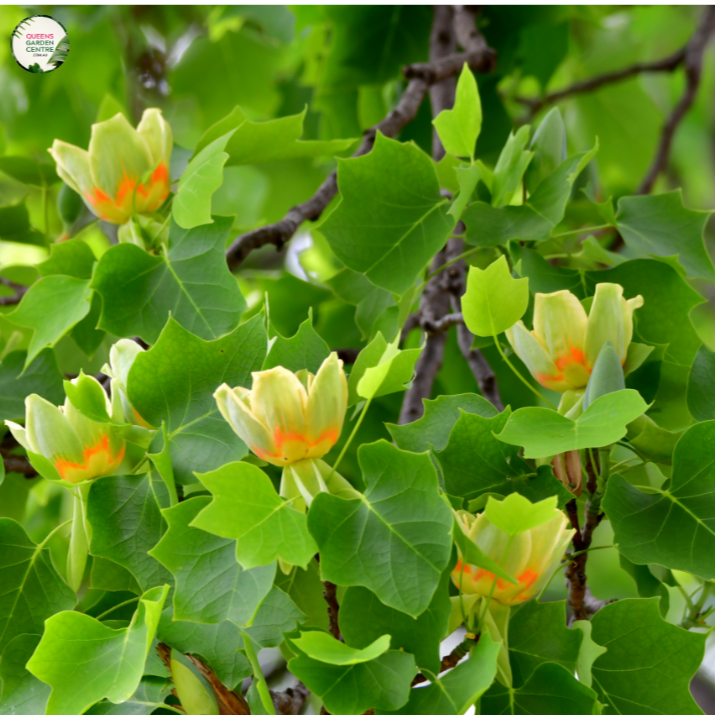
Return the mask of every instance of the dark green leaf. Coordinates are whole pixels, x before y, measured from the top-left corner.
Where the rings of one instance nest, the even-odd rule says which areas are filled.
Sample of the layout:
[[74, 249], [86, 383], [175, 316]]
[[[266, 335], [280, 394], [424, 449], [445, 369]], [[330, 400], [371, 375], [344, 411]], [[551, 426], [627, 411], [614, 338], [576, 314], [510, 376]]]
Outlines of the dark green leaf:
[[50, 257], [36, 266], [42, 278], [53, 275], [67, 275], [78, 279], [87, 280], [91, 279], [94, 266], [96, 259], [89, 245], [83, 241], [77, 240], [71, 240], [53, 244], [52, 243]]
[[18, 420], [25, 416], [24, 399], [31, 394], [37, 394], [55, 404], [60, 404], [64, 401], [63, 378], [58, 368], [54, 351], [47, 349], [40, 352], [28, 368], [23, 373], [23, 367], [26, 361], [26, 353], [22, 351], [12, 351], [0, 363], [0, 419]]
[[701, 421], [711, 420], [715, 418], [715, 354], [706, 347], [702, 345], [694, 360], [689, 376], [687, 392], [688, 407], [690, 412], [696, 420]]
[[308, 319], [301, 324], [296, 334], [290, 338], [285, 338], [278, 334], [273, 341], [263, 366], [264, 371], [279, 365], [293, 372], [305, 369], [312, 373], [316, 374], [321, 364], [330, 355], [330, 348], [326, 343], [315, 331], [312, 325], [312, 310]]
[[403, 452], [384, 441], [360, 447], [358, 457], [367, 489], [360, 499], [347, 500], [324, 493], [318, 495], [311, 506], [308, 517], [309, 527], [320, 548], [322, 578], [341, 585], [365, 586], [375, 593], [385, 605], [417, 617], [428, 607], [451, 553], [452, 512], [439, 495], [437, 476], [429, 455]]
[[0, 693], [0, 715], [20, 715], [24, 713], [41, 713], [45, 711], [45, 707], [50, 694], [50, 687], [33, 676], [26, 668], [26, 664], [40, 641], [40, 636], [27, 634], [18, 636], [8, 643], [3, 651], [0, 661], [0, 678], [2, 682], [2, 689]]
[[246, 306], [236, 281], [227, 268], [224, 251], [228, 233], [234, 219], [216, 216], [214, 223], [186, 230], [171, 222], [168, 245], [160, 255], [151, 255], [135, 244], [120, 244], [105, 252], [95, 270], [92, 286], [102, 297], [103, 309], [99, 327], [121, 337], [139, 336], [152, 345], [157, 341], [169, 315], [190, 332], [204, 339], [215, 339], [235, 329]]
[[[339, 163], [338, 178], [342, 200], [320, 228], [338, 258], [354, 270], [364, 274], [377, 286], [402, 294], [411, 287], [434, 253], [442, 247], [454, 226], [454, 219], [447, 214], [447, 201], [442, 198], [434, 169], [428, 156], [415, 146], [388, 139], [378, 133], [375, 146], [369, 154], [358, 158], [343, 160]], [[390, 179], [397, 174], [403, 177], [400, 183]]]
[[283, 634], [294, 631], [299, 623], [304, 620], [304, 614], [284, 591], [275, 585], [262, 602], [250, 626], [242, 630], [257, 644], [262, 648], [275, 647], [281, 644], [283, 640]]
[[41, 188], [52, 185], [60, 180], [53, 166], [47, 163], [40, 163], [28, 158], [19, 156], [2, 156], [0, 159], [0, 171], [25, 184]]
[[86, 715], [150, 715], [155, 712], [163, 715], [167, 712], [158, 709], [170, 692], [172, 686], [171, 681], [166, 678], [144, 677], [132, 697], [125, 702], [118, 704], [105, 701], [93, 706]]

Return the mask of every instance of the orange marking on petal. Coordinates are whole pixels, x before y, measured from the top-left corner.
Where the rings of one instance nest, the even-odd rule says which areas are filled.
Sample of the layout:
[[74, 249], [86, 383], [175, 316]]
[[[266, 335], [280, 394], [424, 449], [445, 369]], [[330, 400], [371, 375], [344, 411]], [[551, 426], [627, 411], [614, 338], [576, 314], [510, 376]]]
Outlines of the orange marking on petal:
[[[110, 473], [120, 464], [124, 457], [125, 449], [124, 444], [116, 455], [112, 456], [108, 435], [103, 435], [98, 444], [84, 448], [82, 462], [74, 462], [60, 457], [54, 464], [62, 479], [75, 482], [94, 477], [104, 472]], [[69, 479], [69, 472], [83, 472], [88, 472], [81, 480]], [[91, 467], [104, 466], [95, 474], [90, 472]], [[100, 456], [99, 460], [95, 459]]]
[[521, 574], [517, 576], [518, 582], [527, 588], [531, 587], [538, 579], [540, 575], [537, 571], [532, 570], [531, 568], [527, 567]]
[[584, 352], [581, 349], [571, 346], [565, 354], [558, 355], [554, 360], [556, 367], [561, 371], [568, 366], [572, 364], [579, 364], [586, 365]]

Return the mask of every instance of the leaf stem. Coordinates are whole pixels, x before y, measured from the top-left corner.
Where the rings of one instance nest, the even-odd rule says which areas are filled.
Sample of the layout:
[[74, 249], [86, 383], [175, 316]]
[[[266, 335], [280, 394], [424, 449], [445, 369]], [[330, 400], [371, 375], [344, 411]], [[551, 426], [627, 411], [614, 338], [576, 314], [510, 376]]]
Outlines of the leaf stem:
[[611, 224], [606, 224], [602, 225], [583, 228], [565, 232], [551, 236], [550, 239], [558, 239], [564, 237], [597, 231], [597, 230], [601, 230], [612, 227]]
[[351, 433], [332, 467], [331, 471], [327, 479], [329, 479], [333, 476], [335, 472], [356, 434], [373, 399], [369, 398], [366, 402]]
[[141, 596], [137, 596], [133, 598], [118, 604], [112, 607], [100, 615], [96, 617], [96, 620], [100, 621], [106, 616], [116, 610], [124, 606], [139, 600], [141, 599]]
[[64, 527], [72, 524], [73, 520], [71, 519], [64, 522], [51, 531], [48, 535], [42, 542], [37, 545], [37, 550], [44, 548], [49, 541]]
[[243, 633], [244, 645], [246, 656], [253, 670], [254, 676], [257, 682], [257, 689], [262, 703], [269, 715], [276, 715], [276, 711], [273, 702], [267, 683], [260, 667], [257, 655], [249, 636]]
[[461, 254], [455, 258], [444, 264], [432, 272], [427, 275], [424, 282], [425, 284], [434, 277], [444, 270], [452, 265], [477, 251], [483, 247], [477, 246]]
[[515, 367], [510, 361], [504, 352], [500, 344], [497, 336], [494, 336], [494, 341], [500, 355], [512, 371], [528, 389], [532, 391], [539, 399], [546, 402], [552, 409], [556, 410], [557, 408], [551, 401], [540, 393]]

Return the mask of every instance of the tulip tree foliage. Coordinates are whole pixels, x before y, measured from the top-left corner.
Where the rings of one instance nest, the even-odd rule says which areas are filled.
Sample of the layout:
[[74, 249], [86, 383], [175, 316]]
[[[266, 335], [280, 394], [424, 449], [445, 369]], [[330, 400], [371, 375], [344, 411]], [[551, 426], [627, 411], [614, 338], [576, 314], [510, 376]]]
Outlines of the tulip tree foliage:
[[[586, 27], [607, 34], [609, 8], [519, 8], [484, 7], [372, 6], [190, 8], [96, 15], [93, 40], [68, 8], [71, 50], [48, 82], [67, 79], [123, 21], [133, 27], [128, 47], [149, 31], [189, 44], [189, 49], [134, 59], [121, 82], [140, 82], [125, 105], [120, 91], [66, 103], [98, 113], [75, 123], [46, 112], [34, 145], [12, 121], [0, 135], [0, 408], [4, 431], [0, 480], [0, 715], [220, 715], [318, 714], [503, 715], [694, 715], [701, 711], [689, 692], [715, 618], [715, 353], [701, 311], [715, 274], [703, 237], [710, 214], [671, 184], [690, 155], [637, 190], [631, 164], [647, 170], [640, 143], [601, 108], [648, 98], [641, 84], [611, 84], [561, 107], [546, 89], [595, 66], [573, 58]], [[456, 56], [425, 70], [430, 51], [430, 38], [454, 36]], [[700, 61], [703, 29], [673, 66]], [[5, 94], [44, 101], [19, 78]], [[698, 14], [688, 7], [672, 26], [694, 30]], [[438, 79], [449, 97], [425, 94]], [[658, 126], [641, 129], [657, 147]]]

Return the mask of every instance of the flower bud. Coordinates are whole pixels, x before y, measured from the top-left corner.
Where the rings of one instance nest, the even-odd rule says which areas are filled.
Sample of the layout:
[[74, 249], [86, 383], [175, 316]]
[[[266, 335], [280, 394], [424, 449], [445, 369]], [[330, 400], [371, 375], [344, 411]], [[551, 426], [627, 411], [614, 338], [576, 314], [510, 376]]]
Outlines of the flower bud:
[[545, 387], [561, 393], [586, 387], [592, 370], [602, 347], [609, 341], [613, 344], [622, 366], [625, 362], [633, 331], [633, 311], [643, 305], [643, 298], [638, 296], [629, 300], [624, 300], [622, 286], [611, 283], [602, 283], [597, 285], [589, 316], [578, 298], [568, 291], [545, 294], [537, 293], [535, 297], [534, 330], [528, 331], [521, 320], [505, 333], [514, 350], [538, 382]]
[[127, 339], [123, 339], [116, 342], [110, 349], [109, 364], [103, 366], [102, 372], [111, 378], [112, 413], [116, 420], [121, 418], [129, 424], [140, 426], [146, 429], [153, 429], [132, 405], [128, 398], [127, 391], [127, 385], [128, 375], [136, 357], [140, 353], [144, 352], [143, 348], [134, 341]]
[[67, 398], [63, 407], [57, 407], [34, 393], [26, 398], [26, 427], [6, 421], [14, 437], [28, 452], [39, 455], [48, 460], [63, 480], [75, 484], [99, 477], [113, 474], [123, 461], [125, 452], [125, 441], [119, 434], [117, 428], [108, 423], [96, 422], [81, 414]]
[[315, 377], [304, 369], [295, 374], [280, 366], [264, 371], [253, 373], [253, 386], [251, 390], [240, 387], [232, 388], [223, 383], [214, 393], [220, 412], [256, 456], [276, 466], [286, 466], [302, 460], [323, 457], [337, 441], [340, 435], [346, 411], [348, 390], [342, 364], [334, 352], [322, 364]]
[[88, 151], [56, 139], [49, 151], [55, 160], [59, 176], [82, 197], [92, 212], [101, 219], [121, 225], [135, 214], [150, 213], [158, 209], [169, 195], [170, 183], [169, 163], [172, 147], [171, 129], [158, 109], [146, 109], [136, 130], [121, 113], [110, 119], [93, 125]]
[[[476, 516], [464, 512], [460, 513], [460, 524], [465, 532], [483, 552], [517, 580], [516, 585], [498, 577], [491, 599], [505, 606], [517, 605], [537, 595], [550, 577], [562, 558], [566, 547], [574, 532], [568, 525], [568, 521], [564, 513], [554, 507], [553, 516], [550, 520], [526, 530], [510, 534], [493, 524], [488, 517], [488, 509]], [[461, 556], [451, 576], [455, 586], [466, 595], [489, 597], [495, 577], [490, 571], [464, 563]]]

